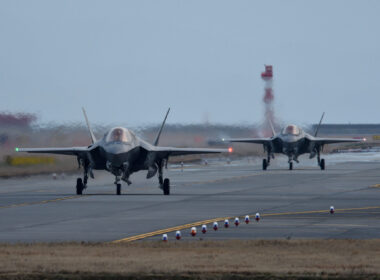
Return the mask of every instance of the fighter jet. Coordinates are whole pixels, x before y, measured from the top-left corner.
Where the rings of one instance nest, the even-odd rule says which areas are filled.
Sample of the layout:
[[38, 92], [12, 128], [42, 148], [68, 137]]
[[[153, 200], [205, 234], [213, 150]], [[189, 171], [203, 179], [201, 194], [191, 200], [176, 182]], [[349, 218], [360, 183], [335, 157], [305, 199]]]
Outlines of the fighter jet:
[[87, 186], [88, 176], [94, 178], [93, 170], [107, 170], [115, 176], [116, 194], [121, 195], [121, 180], [125, 181], [129, 186], [131, 183], [130, 178], [131, 174], [141, 170], [147, 170], [146, 178], [148, 179], [158, 174], [159, 187], [163, 190], [164, 195], [170, 195], [170, 180], [167, 178], [163, 179], [163, 167], [167, 165], [168, 160], [170, 156], [176, 156], [194, 154], [219, 153], [229, 152], [227, 149], [189, 148], [158, 147], [160, 137], [170, 110], [169, 108], [156, 137], [153, 145], [139, 138], [129, 129], [122, 127], [115, 127], [108, 131], [101, 139], [97, 140], [90, 125], [84, 108], [82, 108], [92, 142], [92, 144], [86, 147], [50, 148], [16, 148], [16, 152], [43, 153], [69, 155], [76, 156], [78, 161], [79, 167], [83, 167], [84, 173], [83, 178], [77, 178], [76, 187], [76, 192], [79, 196]]
[[270, 123], [273, 137], [267, 138], [251, 138], [229, 139], [222, 139], [226, 142], [236, 142], [247, 143], [262, 144], [267, 155], [267, 158], [263, 159], [262, 164], [262, 169], [265, 171], [270, 164], [271, 157], [274, 159], [274, 154], [277, 153], [285, 154], [288, 158], [289, 170], [293, 170], [293, 161], [299, 163], [298, 158], [301, 154], [310, 153], [309, 159], [317, 157], [318, 166], [323, 170], [325, 170], [325, 159], [321, 159], [320, 154], [326, 144], [353, 142], [360, 142], [364, 140], [356, 139], [334, 138], [323, 138], [317, 137], [324, 115], [324, 112], [314, 133], [314, 136], [307, 133], [297, 126], [293, 124], [287, 125], [280, 133], [276, 133], [271, 122]]

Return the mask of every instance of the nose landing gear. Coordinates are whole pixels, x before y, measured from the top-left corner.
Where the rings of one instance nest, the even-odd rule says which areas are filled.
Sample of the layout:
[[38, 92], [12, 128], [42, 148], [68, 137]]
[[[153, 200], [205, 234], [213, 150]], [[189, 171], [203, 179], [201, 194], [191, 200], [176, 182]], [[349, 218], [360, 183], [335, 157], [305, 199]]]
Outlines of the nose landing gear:
[[120, 184], [121, 179], [120, 176], [115, 176], [116, 193], [116, 195], [121, 195], [121, 182]]

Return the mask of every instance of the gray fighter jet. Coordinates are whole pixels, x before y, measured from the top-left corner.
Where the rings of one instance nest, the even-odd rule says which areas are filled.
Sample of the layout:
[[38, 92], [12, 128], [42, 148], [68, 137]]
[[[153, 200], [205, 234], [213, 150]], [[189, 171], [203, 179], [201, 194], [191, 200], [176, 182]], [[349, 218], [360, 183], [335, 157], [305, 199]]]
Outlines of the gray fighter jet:
[[262, 169], [266, 170], [270, 163], [271, 158], [274, 158], [274, 153], [280, 153], [285, 154], [288, 158], [289, 170], [293, 170], [293, 161], [298, 162], [298, 157], [303, 154], [308, 153], [310, 154], [310, 159], [316, 156], [318, 164], [321, 170], [325, 170], [325, 159], [320, 159], [320, 154], [323, 149], [324, 145], [328, 144], [350, 142], [360, 142], [364, 140], [356, 139], [334, 138], [323, 138], [317, 137], [320, 126], [324, 116], [324, 112], [313, 136], [305, 132], [297, 126], [292, 124], [285, 127], [280, 133], [276, 134], [272, 124], [270, 122], [273, 136], [269, 138], [251, 138], [229, 139], [222, 139], [226, 142], [234, 142], [249, 143], [262, 144], [267, 155], [267, 158], [262, 160]]
[[88, 176], [94, 179], [93, 170], [107, 170], [115, 176], [116, 194], [121, 195], [121, 180], [125, 181], [129, 186], [131, 184], [130, 175], [135, 172], [142, 170], [147, 170], [147, 180], [158, 174], [159, 187], [163, 190], [164, 195], [170, 195], [170, 180], [167, 178], [163, 179], [163, 167], [167, 165], [168, 160], [170, 156], [176, 156], [194, 154], [219, 153], [229, 152], [227, 149], [187, 148], [159, 147], [159, 139], [170, 110], [170, 107], [159, 130], [153, 145], [137, 137], [132, 131], [122, 127], [116, 127], [105, 133], [102, 139], [97, 140], [92, 130], [84, 108], [83, 111], [92, 142], [88, 147], [50, 148], [16, 148], [16, 152], [40, 153], [44, 153], [68, 155], [76, 156], [78, 161], [79, 167], [83, 167], [84, 173], [83, 179], [78, 177], [76, 185], [76, 192], [79, 196], [87, 186]]

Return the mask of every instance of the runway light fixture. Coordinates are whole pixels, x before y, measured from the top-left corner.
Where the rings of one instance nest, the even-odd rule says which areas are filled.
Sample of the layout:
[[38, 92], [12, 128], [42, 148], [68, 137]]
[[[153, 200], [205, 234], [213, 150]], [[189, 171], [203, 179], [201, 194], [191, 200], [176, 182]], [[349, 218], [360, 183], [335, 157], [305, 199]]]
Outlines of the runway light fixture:
[[229, 227], [229, 221], [227, 218], [224, 222], [224, 227], [227, 228]]
[[255, 218], [255, 219], [258, 223], [260, 219], [260, 214], [258, 213], [256, 213]]
[[163, 234], [162, 239], [162, 241], [167, 242], [168, 241], [168, 237], [167, 234]]
[[196, 236], [196, 232], [197, 233], [196, 227], [192, 227], [191, 229], [191, 233], [190, 231], [191, 236], [194, 236], [192, 237]]
[[218, 229], [218, 224], [219, 223], [215, 222], [214, 221], [213, 226], [214, 231], [217, 231]]
[[245, 218], [245, 223], [248, 224], [249, 224], [250, 220], [250, 219], [249, 215], [246, 215]]
[[206, 225], [202, 225], [202, 232], [204, 235], [207, 231], [207, 226]]
[[176, 239], [179, 240], [181, 239], [181, 232], [180, 231], [176, 231]]

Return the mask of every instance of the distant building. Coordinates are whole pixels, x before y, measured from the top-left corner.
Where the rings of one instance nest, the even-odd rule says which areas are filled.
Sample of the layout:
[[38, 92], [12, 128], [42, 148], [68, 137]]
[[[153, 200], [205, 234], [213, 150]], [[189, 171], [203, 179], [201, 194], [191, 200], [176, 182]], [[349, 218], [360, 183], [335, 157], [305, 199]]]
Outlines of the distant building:
[[33, 114], [21, 113], [17, 114], [5, 113], [0, 113], [0, 146], [4, 147], [9, 146], [8, 148], [11, 148], [12, 142], [14, 138], [18, 135], [23, 134], [31, 128], [32, 123], [36, 121], [37, 117]]
[[4, 113], [0, 113], [0, 126], [1, 128], [8, 127], [19, 128], [23, 128], [30, 127], [30, 126], [33, 122], [37, 120], [37, 118], [35, 115], [31, 114], [22, 113], [16, 114]]
[[[355, 136], [376, 135], [380, 135], [380, 124], [322, 124], [319, 130], [319, 135], [348, 135]], [[313, 124], [311, 131], [315, 131], [317, 124]]]

